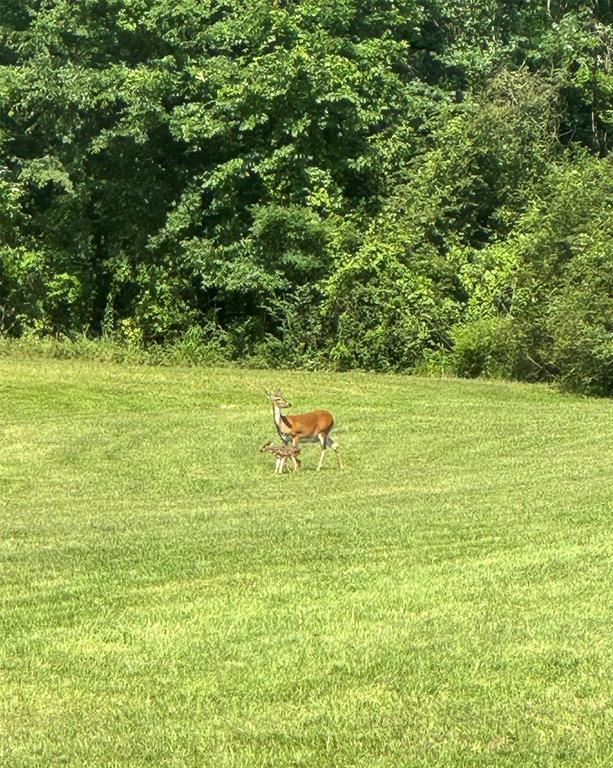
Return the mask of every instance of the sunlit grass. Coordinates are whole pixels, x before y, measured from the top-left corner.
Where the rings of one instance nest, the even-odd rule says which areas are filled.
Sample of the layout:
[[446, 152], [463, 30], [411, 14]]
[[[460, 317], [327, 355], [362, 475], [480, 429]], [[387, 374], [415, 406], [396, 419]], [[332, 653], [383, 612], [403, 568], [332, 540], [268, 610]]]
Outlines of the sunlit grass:
[[[613, 666], [611, 492], [613, 445], [611, 402], [566, 397], [544, 387], [368, 375], [141, 367], [0, 357], [0, 765], [15, 768], [38, 766], [245, 766], [607, 766], [613, 760], [611, 693]], [[317, 474], [318, 447], [304, 447], [302, 471], [276, 478], [273, 458], [257, 451], [275, 432], [263, 388], [282, 386], [298, 410], [325, 406], [335, 412], [345, 468], [340, 473], [331, 454]]]

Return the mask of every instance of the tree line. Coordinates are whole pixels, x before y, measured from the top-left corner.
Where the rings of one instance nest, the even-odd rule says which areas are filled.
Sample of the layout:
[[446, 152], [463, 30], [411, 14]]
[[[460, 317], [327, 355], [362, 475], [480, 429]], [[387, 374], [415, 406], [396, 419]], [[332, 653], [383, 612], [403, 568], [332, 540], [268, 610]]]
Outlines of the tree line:
[[610, 394], [613, 388], [612, 252], [613, 16], [609, 1], [497, 0], [16, 0], [3, 0], [0, 16], [0, 333], [11, 336], [94, 336], [136, 346], [177, 344], [216, 350], [221, 357], [271, 365], [453, 373], [551, 381], [588, 394]]

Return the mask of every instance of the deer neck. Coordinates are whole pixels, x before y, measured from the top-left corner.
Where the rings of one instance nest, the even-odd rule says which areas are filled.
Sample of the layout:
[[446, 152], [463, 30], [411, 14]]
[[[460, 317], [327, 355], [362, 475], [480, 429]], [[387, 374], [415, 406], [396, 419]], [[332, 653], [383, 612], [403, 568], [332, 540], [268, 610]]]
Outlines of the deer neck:
[[273, 402], [273, 417], [279, 437], [285, 442], [289, 442], [291, 438], [291, 424], [287, 418], [288, 417], [283, 416], [281, 409]]

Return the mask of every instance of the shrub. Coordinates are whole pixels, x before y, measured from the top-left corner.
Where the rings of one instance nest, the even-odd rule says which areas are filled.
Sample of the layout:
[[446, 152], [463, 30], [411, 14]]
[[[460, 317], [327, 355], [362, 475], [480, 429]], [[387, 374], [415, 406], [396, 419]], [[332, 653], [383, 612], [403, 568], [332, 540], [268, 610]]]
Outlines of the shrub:
[[485, 376], [497, 378], [507, 378], [516, 377], [522, 368], [522, 363], [525, 352], [525, 339], [510, 317], [489, 317], [475, 320], [464, 325], [457, 325], [452, 334], [453, 350], [450, 356], [451, 371], [462, 377], [472, 377]]

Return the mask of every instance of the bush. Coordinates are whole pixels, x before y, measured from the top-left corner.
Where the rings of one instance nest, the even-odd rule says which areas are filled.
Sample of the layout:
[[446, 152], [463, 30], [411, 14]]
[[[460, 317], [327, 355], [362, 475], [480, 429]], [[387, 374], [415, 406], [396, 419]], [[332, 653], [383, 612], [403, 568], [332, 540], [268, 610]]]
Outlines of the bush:
[[468, 297], [466, 325], [455, 329], [453, 359], [457, 373], [468, 376], [481, 375], [510, 376], [531, 380], [557, 381], [566, 388], [586, 394], [613, 394], [613, 316], [611, 243], [613, 239], [613, 210], [611, 206], [611, 186], [612, 158], [598, 159], [581, 154], [574, 159], [557, 163], [540, 183], [533, 200], [519, 219], [508, 237], [499, 239], [481, 250], [463, 253], [464, 262], [460, 274]]
[[349, 258], [335, 273], [325, 286], [325, 297], [320, 310], [323, 315], [322, 322], [331, 341], [326, 357], [333, 366], [339, 369], [359, 368], [370, 370], [411, 372], [429, 350], [436, 349], [446, 342], [446, 333], [458, 316], [458, 306], [453, 299], [442, 292], [436, 280], [407, 262], [402, 246], [373, 238], [364, 245], [356, 256]]
[[604, 396], [613, 394], [613, 301], [611, 297], [611, 289], [613, 285], [613, 264], [608, 253], [608, 243], [599, 243], [583, 243], [582, 253], [570, 262], [565, 270], [565, 285], [551, 303], [547, 317], [547, 328], [551, 341], [550, 359], [559, 371], [559, 380], [564, 388], [592, 395]]
[[491, 317], [475, 320], [464, 325], [456, 326], [452, 334], [453, 344], [453, 351], [450, 356], [451, 371], [461, 377], [475, 377], [484, 376], [496, 378], [508, 378], [517, 377], [523, 366], [525, 351], [525, 339], [509, 317]]

